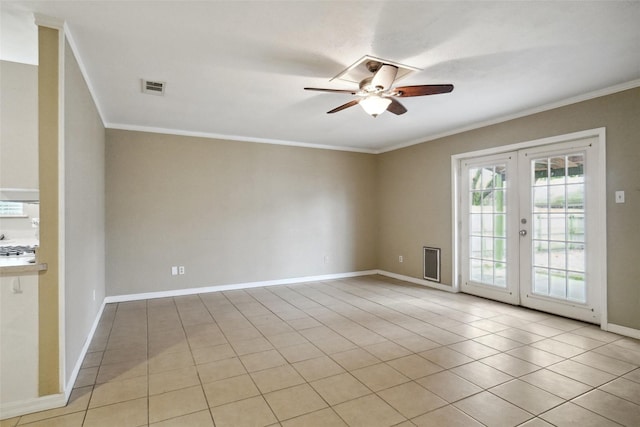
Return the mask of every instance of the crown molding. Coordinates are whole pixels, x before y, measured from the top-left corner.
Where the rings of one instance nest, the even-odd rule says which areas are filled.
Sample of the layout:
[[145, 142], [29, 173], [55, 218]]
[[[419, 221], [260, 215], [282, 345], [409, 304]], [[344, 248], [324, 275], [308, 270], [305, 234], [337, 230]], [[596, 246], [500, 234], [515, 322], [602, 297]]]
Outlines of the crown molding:
[[416, 145], [473, 130], [539, 113], [589, 100], [635, 88], [640, 86], [640, 79], [627, 82], [565, 99], [500, 117], [494, 119], [478, 122], [470, 125], [418, 139], [399, 144], [375, 151], [374, 154], [381, 154]]
[[369, 154], [376, 154], [375, 150], [350, 147], [337, 146], [290, 141], [264, 138], [260, 138], [237, 135], [230, 135], [196, 131], [190, 131], [177, 129], [142, 126], [116, 123], [107, 123], [105, 127], [111, 129], [134, 131], [173, 135], [182, 136], [199, 137], [212, 139], [259, 143], [317, 149], [353, 152]]

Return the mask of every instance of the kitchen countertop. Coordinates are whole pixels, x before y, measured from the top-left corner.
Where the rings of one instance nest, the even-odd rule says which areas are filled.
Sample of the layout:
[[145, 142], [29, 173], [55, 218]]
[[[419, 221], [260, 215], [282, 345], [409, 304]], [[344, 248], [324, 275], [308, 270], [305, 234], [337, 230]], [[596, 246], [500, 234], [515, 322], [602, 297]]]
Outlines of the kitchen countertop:
[[28, 263], [29, 257], [3, 257], [0, 261], [0, 275], [12, 275], [35, 272], [47, 270], [48, 267], [46, 263]]
[[45, 271], [48, 269], [48, 265], [45, 263], [41, 263], [37, 264], [18, 265], [6, 266], [0, 266], [0, 276], [10, 276], [19, 275], [23, 274], [36, 273], [40, 271]]

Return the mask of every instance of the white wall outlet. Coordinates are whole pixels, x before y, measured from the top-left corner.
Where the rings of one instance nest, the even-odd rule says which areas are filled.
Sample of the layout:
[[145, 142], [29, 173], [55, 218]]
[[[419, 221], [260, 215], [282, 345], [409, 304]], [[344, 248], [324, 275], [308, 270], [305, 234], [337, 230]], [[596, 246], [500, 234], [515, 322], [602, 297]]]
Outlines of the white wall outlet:
[[399, 261], [399, 263], [403, 263], [403, 257], [401, 254], [398, 259]]
[[183, 266], [179, 266], [178, 269], [178, 274], [180, 275], [184, 275], [185, 273], [185, 267]]
[[172, 266], [171, 269], [171, 273], [173, 276], [178, 275], [178, 267], [176, 266]]
[[618, 203], [625, 203], [625, 192], [620, 190], [615, 192], [615, 202]]
[[93, 293], [93, 301], [97, 300], [96, 299], [96, 292], [94, 288]]
[[40, 224], [40, 219], [38, 218], [31, 218], [31, 222], [32, 228], [38, 228]]

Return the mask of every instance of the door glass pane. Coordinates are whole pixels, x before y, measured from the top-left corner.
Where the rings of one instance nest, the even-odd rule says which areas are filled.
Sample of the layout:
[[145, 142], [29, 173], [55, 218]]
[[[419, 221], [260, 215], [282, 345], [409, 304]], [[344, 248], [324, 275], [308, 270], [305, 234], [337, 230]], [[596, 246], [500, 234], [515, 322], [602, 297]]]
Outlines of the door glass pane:
[[494, 169], [493, 180], [493, 188], [497, 189], [500, 188], [505, 188], [506, 165], [495, 165]]
[[534, 160], [532, 165], [533, 169], [534, 177], [533, 182], [535, 186], [548, 186], [548, 178], [549, 174], [548, 169], [548, 159], [541, 159], [539, 160]]
[[544, 212], [544, 213], [548, 212], [549, 203], [548, 190], [548, 186], [542, 186], [538, 187], [533, 187], [533, 212]]
[[567, 269], [576, 272], [585, 272], [585, 259], [584, 244], [576, 243], [569, 243], [567, 246]]
[[584, 153], [578, 153], [531, 160], [532, 186], [531, 190], [532, 210], [532, 260], [533, 266], [532, 277], [534, 294], [583, 303], [587, 302], [585, 266], [585, 222]]
[[566, 177], [565, 168], [566, 164], [565, 160], [565, 156], [560, 157], [549, 158], [549, 175], [550, 173], [549, 184], [552, 185], [561, 185], [565, 184], [565, 175]]
[[505, 262], [506, 262], [506, 239], [500, 239], [496, 238], [495, 240], [494, 238], [494, 259], [498, 261]]
[[566, 269], [567, 265], [566, 254], [566, 248], [565, 243], [561, 242], [550, 242], [550, 267], [558, 269]]
[[474, 213], [470, 214], [470, 229], [471, 235], [475, 235], [478, 236], [482, 234], [482, 215], [480, 214], [472, 214]]
[[470, 280], [474, 281], [475, 282], [481, 282], [482, 280], [482, 276], [481, 259], [471, 258], [470, 261]]
[[482, 233], [484, 236], [488, 236], [492, 237], [493, 235], [494, 230], [493, 223], [493, 216], [491, 213], [485, 214], [483, 212], [482, 219]]
[[549, 245], [548, 241], [540, 240], [534, 240], [533, 245], [533, 265], [536, 267], [549, 267]]
[[499, 164], [482, 167], [468, 168], [469, 196], [469, 228], [470, 232], [469, 241], [469, 257], [470, 279], [475, 282], [498, 287], [506, 288], [506, 253], [507, 249], [506, 238], [506, 189], [507, 185], [506, 178], [507, 169], [505, 164]]
[[569, 272], [568, 275], [568, 292], [567, 299], [578, 302], [582, 302], [586, 301], [586, 288], [585, 273]]
[[565, 225], [566, 215], [563, 213], [555, 213], [550, 215], [549, 216], [549, 226], [550, 238], [551, 240], [564, 241], [566, 236], [565, 235]]
[[564, 211], [565, 207], [565, 186], [554, 185], [549, 187], [549, 206], [552, 211]]
[[560, 270], [549, 270], [550, 286], [550, 296], [563, 299], [566, 298], [566, 271]]
[[576, 154], [567, 156], [567, 173], [568, 179], [570, 183], [584, 183], [584, 154]]
[[493, 239], [489, 238], [488, 238], [483, 238], [482, 241], [482, 258], [486, 260], [494, 260]]
[[493, 266], [493, 262], [485, 261], [482, 264], [482, 283], [488, 284], [492, 284], [494, 283]]
[[506, 237], [506, 215], [502, 214], [496, 214], [494, 217], [494, 224], [495, 226], [494, 231], [494, 235], [497, 237]]
[[506, 273], [507, 269], [505, 263], [495, 263], [494, 269], [495, 281], [495, 285], [498, 286], [506, 288], [507, 286], [506, 277]]
[[533, 238], [538, 239], [548, 239], [548, 233], [549, 215], [546, 214], [534, 213], [532, 219], [533, 217]]
[[477, 236], [471, 236], [470, 255], [471, 257], [475, 258], [480, 259], [482, 255], [482, 238]]
[[506, 212], [506, 191], [504, 190], [494, 190], [494, 212], [498, 213], [502, 213]]
[[533, 292], [537, 294], [545, 295], [549, 295], [549, 270], [545, 268], [546, 269], [540, 268], [534, 268], [533, 287]]
[[567, 205], [567, 209], [573, 212], [584, 212], [584, 184], [568, 184], [567, 187], [567, 197], [566, 201]]

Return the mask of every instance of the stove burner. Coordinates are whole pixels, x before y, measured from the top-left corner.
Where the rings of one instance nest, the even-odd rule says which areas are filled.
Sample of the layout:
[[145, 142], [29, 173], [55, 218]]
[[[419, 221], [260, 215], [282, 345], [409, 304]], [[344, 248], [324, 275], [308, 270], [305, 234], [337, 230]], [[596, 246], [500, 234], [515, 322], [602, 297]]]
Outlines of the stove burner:
[[0, 249], [0, 256], [19, 256], [24, 255], [35, 254], [35, 246], [2, 246]]

